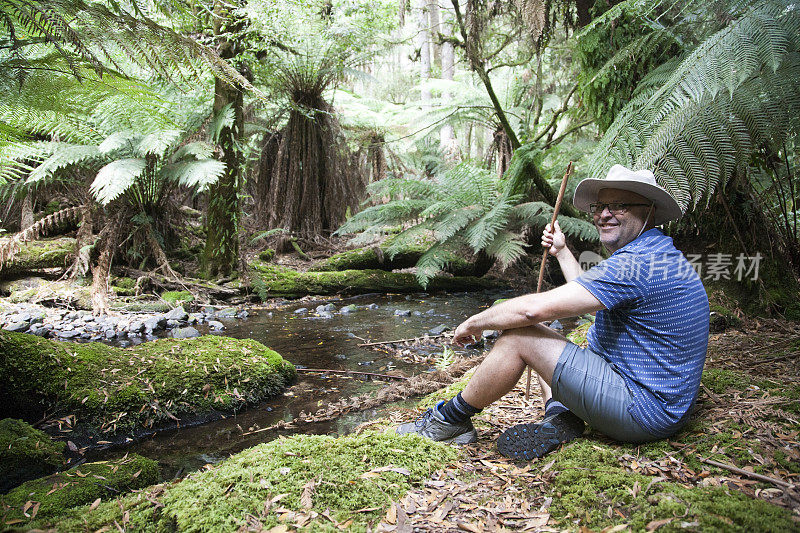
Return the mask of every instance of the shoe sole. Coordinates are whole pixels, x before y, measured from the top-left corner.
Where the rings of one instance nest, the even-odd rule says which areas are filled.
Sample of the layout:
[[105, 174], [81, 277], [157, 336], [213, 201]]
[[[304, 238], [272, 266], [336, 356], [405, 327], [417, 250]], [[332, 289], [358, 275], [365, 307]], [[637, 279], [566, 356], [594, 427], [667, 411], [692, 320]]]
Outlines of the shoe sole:
[[503, 432], [497, 440], [498, 451], [504, 456], [517, 460], [530, 460], [541, 457], [549, 453], [562, 444], [571, 441], [583, 434], [584, 422], [571, 413], [565, 412], [550, 418], [547, 422], [522, 424], [515, 425]]

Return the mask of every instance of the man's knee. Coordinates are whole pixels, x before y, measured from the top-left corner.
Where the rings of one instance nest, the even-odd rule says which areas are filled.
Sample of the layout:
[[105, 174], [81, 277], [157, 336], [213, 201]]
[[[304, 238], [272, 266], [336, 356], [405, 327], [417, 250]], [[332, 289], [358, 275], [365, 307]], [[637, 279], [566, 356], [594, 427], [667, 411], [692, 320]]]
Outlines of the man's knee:
[[566, 339], [548, 327], [538, 324], [527, 327], [507, 330], [502, 333], [495, 343], [495, 349], [500, 350], [506, 355], [519, 357], [527, 364], [533, 367], [537, 372], [551, 375], [556, 363], [566, 344]]

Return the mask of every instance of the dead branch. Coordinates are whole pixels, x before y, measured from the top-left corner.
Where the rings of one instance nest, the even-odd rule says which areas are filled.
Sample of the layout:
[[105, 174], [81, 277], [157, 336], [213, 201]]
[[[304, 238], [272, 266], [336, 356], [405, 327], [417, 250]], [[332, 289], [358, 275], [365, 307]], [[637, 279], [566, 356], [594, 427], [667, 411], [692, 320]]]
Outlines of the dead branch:
[[365, 372], [360, 371], [346, 370], [320, 369], [297, 368], [296, 371], [302, 373], [328, 373], [350, 375], [358, 375], [372, 377], [377, 379], [392, 380], [397, 380], [404, 381], [409, 379], [408, 377], [402, 376]]
[[63, 223], [75, 220], [78, 216], [80, 212], [79, 207], [68, 207], [45, 217], [21, 231], [15, 234], [6, 242], [0, 245], [0, 271], [3, 265], [11, 261], [19, 251], [21, 243], [38, 239]]

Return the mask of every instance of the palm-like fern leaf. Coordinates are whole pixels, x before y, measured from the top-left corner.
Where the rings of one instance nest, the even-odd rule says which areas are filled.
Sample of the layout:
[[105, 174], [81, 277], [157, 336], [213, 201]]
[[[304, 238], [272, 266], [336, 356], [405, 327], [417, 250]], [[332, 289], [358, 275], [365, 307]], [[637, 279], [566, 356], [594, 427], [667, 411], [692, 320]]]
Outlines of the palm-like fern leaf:
[[104, 205], [112, 201], [118, 197], [133, 185], [136, 180], [143, 172], [146, 166], [145, 160], [138, 158], [117, 159], [101, 168], [90, 187], [91, 191], [99, 202]]
[[748, 164], [751, 155], [760, 142], [779, 146], [788, 133], [800, 130], [800, 95], [796, 84], [800, 71], [800, 13], [783, 0], [775, 0], [756, 4], [731, 25], [710, 36], [679, 62], [664, 65], [646, 77], [637, 89], [637, 93], [619, 115], [604, 136], [593, 155], [592, 173], [600, 174], [615, 162], [654, 170], [659, 181], [673, 193], [684, 208], [696, 205]]

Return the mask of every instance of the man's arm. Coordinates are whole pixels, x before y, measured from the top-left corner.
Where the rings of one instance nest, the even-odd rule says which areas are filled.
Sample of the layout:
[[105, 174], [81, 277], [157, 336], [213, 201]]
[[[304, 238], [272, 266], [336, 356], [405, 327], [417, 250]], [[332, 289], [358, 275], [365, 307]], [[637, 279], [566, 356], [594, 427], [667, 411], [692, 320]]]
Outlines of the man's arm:
[[548, 253], [556, 257], [563, 274], [567, 282], [572, 281], [583, 273], [579, 263], [571, 252], [566, 246], [566, 239], [564, 234], [561, 230], [557, 220], [554, 225], [554, 231], [551, 231], [550, 224], [545, 227], [542, 237], [542, 246], [548, 249]]
[[543, 293], [526, 295], [507, 300], [469, 318], [458, 326], [454, 334], [453, 342], [462, 345], [475, 341], [484, 330], [505, 330], [531, 326], [540, 322], [592, 313], [605, 308], [603, 304], [585, 288], [577, 283], [571, 282], [562, 286]]

